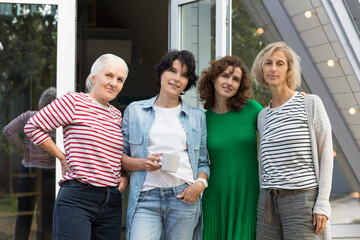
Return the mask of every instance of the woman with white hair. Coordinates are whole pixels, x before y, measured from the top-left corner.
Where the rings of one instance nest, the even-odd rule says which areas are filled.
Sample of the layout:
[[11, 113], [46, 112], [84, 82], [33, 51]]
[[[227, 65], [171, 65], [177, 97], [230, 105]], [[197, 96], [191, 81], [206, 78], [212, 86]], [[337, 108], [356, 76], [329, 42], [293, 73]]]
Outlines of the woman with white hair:
[[[123, 59], [111, 54], [104, 54], [95, 61], [86, 82], [88, 93], [69, 93], [55, 100], [29, 120], [25, 128], [25, 132], [35, 144], [40, 145], [60, 160], [62, 171], [62, 177], [59, 183], [61, 187], [54, 207], [53, 224], [53, 239], [119, 239], [121, 232], [122, 208], [122, 197], [121, 193], [127, 185], [127, 178], [122, 174], [121, 162], [123, 150], [123, 141], [122, 130], [120, 125], [122, 120], [121, 112], [108, 103], [115, 98], [122, 89], [128, 74], [128, 68]], [[63, 127], [65, 154], [60, 150], [47, 133], [59, 127]]]
[[[33, 144], [30, 139], [26, 135], [22, 141], [19, 136], [23, 133], [24, 127], [29, 119], [35, 115], [38, 111], [33, 111], [29, 110], [21, 114], [4, 127], [3, 132], [4, 136], [10, 141], [14, 143], [18, 148], [23, 150], [23, 157], [19, 176], [17, 180], [18, 204], [18, 213], [15, 228], [15, 240], [20, 239], [29, 239], [30, 232], [33, 218], [33, 213], [36, 206], [37, 210], [36, 219], [38, 226], [36, 233], [37, 238], [42, 239], [50, 239], [52, 234], [51, 228], [52, 226], [52, 216], [47, 213], [53, 209], [55, 197], [55, 158], [41, 147]], [[53, 101], [56, 97], [56, 90], [53, 86], [43, 91], [38, 103], [38, 110], [40, 110]], [[32, 192], [39, 192], [39, 195], [33, 195]], [[53, 138], [55, 132], [49, 133]]]
[[257, 239], [312, 239], [331, 239], [328, 221], [330, 217], [331, 209], [329, 199], [332, 178], [333, 158], [331, 125], [322, 102], [318, 96], [310, 94], [304, 96], [295, 90], [301, 84], [301, 74], [300, 59], [292, 49], [283, 42], [276, 42], [268, 45], [259, 53], [254, 62], [252, 69], [252, 74], [259, 83], [269, 88], [273, 98], [268, 107], [264, 108], [258, 115], [258, 131], [260, 135], [259, 164], [260, 181], [261, 187], [258, 205], [257, 228]]

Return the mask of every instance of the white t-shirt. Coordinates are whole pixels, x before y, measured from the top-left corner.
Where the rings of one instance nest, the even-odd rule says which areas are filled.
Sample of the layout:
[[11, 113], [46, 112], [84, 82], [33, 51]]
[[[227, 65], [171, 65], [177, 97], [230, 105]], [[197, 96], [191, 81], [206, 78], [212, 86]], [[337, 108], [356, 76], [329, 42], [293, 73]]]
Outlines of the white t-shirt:
[[155, 119], [153, 124], [151, 127], [148, 138], [148, 155], [155, 153], [165, 153], [176, 154], [180, 156], [178, 168], [176, 173], [167, 172], [160, 169], [155, 171], [147, 171], [145, 179], [141, 191], [145, 191], [157, 188], [161, 188], [178, 186], [186, 183], [191, 184], [195, 181], [193, 177], [192, 169], [187, 150], [187, 141], [185, 132], [180, 122], [179, 117], [181, 110], [181, 103], [177, 107], [171, 108], [162, 108], [154, 105], [155, 115]]

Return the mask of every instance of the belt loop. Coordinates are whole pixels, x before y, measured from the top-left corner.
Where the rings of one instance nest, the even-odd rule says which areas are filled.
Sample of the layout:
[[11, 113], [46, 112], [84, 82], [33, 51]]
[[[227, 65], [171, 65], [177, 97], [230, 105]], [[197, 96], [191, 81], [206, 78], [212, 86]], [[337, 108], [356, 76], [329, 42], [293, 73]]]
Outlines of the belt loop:
[[266, 223], [271, 223], [271, 210], [270, 197], [272, 189], [268, 189], [266, 198], [265, 202], [265, 206], [264, 221]]

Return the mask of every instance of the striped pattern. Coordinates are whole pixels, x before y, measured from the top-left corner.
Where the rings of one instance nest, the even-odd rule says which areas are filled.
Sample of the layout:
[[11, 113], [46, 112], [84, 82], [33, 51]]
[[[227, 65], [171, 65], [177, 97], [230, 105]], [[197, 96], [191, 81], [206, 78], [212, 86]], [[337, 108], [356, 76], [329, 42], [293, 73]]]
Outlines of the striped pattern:
[[64, 148], [68, 165], [73, 170], [73, 174], [67, 173], [61, 177], [60, 183], [67, 180], [76, 179], [94, 186], [118, 186], [117, 178], [120, 177], [121, 164], [121, 160], [123, 152], [123, 137], [120, 124], [122, 120], [120, 111], [111, 105], [105, 107], [91, 99], [88, 94], [80, 93], [70, 93], [57, 99], [50, 104], [29, 120], [24, 129], [26, 133], [35, 144], [41, 144], [49, 138], [48, 132], [62, 126], [64, 137]]
[[[50, 169], [55, 167], [55, 159], [53, 156], [40, 146], [33, 144], [26, 134], [24, 137], [24, 145], [27, 152], [28, 153], [24, 153], [24, 157], [22, 163], [25, 167], [29, 167], [46, 168]], [[29, 119], [35, 115], [38, 111], [28, 111], [23, 113], [13, 120], [7, 125], [4, 127], [3, 132], [4, 136], [10, 141], [16, 138], [20, 133], [24, 131], [24, 127]], [[52, 132], [52, 136], [54, 137], [55, 132]]]
[[264, 123], [263, 132], [263, 138], [261, 144], [261, 152], [263, 169], [262, 178], [262, 188], [295, 189], [303, 189], [316, 187], [317, 183], [312, 156], [310, 137], [305, 108], [304, 97], [297, 92], [288, 102], [277, 108], [272, 109], [268, 107]]

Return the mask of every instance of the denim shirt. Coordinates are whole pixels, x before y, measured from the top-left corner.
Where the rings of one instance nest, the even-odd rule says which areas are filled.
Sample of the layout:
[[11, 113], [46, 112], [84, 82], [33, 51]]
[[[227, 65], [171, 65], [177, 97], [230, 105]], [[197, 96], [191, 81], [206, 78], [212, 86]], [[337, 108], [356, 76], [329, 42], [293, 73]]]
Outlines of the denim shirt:
[[[124, 154], [136, 158], [146, 158], [148, 155], [147, 147], [148, 143], [149, 132], [155, 119], [154, 103], [157, 98], [157, 96], [150, 99], [131, 103], [125, 110], [122, 125], [124, 144]], [[210, 173], [209, 162], [206, 145], [207, 136], [205, 115], [202, 110], [191, 106], [182, 101], [182, 106], [179, 118], [181, 124], [186, 134], [186, 141], [189, 158], [193, 172], [194, 179], [196, 179], [199, 172], [205, 172], [209, 178]], [[132, 171], [130, 175], [130, 190], [128, 203], [126, 224], [127, 230], [127, 238], [129, 237], [128, 232], [131, 224], [142, 185], [146, 175], [146, 170], [142, 171]]]

